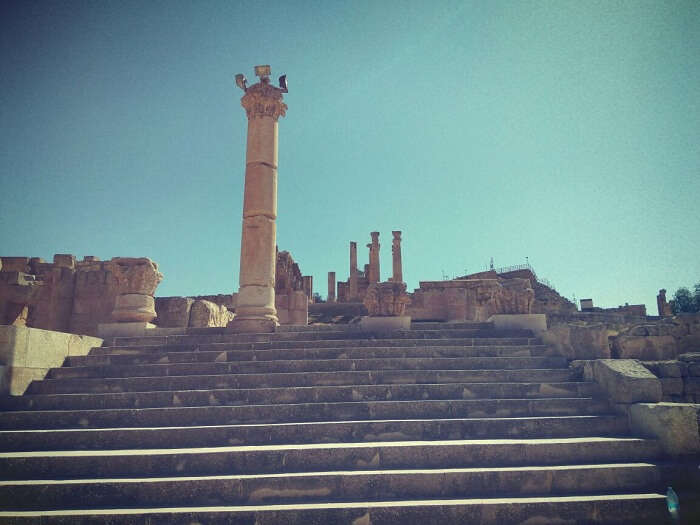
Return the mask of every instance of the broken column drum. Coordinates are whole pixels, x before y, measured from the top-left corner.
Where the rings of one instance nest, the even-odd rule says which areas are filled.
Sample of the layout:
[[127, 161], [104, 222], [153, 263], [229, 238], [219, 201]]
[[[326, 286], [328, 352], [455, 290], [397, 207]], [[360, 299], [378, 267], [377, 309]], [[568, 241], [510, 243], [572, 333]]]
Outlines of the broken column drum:
[[285, 115], [287, 107], [281, 95], [287, 90], [269, 84], [269, 67], [265, 70], [258, 66], [255, 70], [261, 81], [249, 87], [243, 86], [246, 92], [240, 101], [247, 114], [248, 124], [240, 264], [239, 290], [235, 317], [229, 325], [233, 330], [243, 332], [274, 331], [278, 321], [275, 305], [275, 285], [278, 143], [278, 118]]

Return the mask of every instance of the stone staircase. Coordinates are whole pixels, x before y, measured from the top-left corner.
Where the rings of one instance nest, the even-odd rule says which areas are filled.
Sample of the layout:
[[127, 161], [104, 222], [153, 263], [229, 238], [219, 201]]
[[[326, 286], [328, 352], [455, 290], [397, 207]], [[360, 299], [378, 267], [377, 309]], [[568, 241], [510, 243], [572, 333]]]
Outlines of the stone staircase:
[[565, 359], [554, 355], [527, 331], [498, 331], [486, 323], [414, 323], [412, 330], [370, 337], [351, 326], [288, 328], [273, 334], [231, 335], [220, 329], [191, 330], [189, 335], [116, 339], [112, 345], [93, 349], [88, 356], [68, 358], [63, 368], [52, 369], [45, 380], [33, 383], [25, 396], [3, 398], [0, 416], [0, 524], [56, 523], [165, 524], [404, 524], [411, 521], [426, 523], [666, 523], [666, 509], [658, 443], [629, 435], [625, 419], [613, 414], [592, 384], [573, 379]]

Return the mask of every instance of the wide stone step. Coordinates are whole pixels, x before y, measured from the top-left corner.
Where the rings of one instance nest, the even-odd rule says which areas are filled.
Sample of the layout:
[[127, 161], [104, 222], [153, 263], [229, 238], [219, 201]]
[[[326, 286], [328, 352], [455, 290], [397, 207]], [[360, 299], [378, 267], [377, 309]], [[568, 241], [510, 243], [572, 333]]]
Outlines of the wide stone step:
[[119, 344], [93, 348], [89, 355], [143, 353], [163, 351], [173, 352], [214, 351], [219, 352], [237, 350], [268, 350], [301, 349], [339, 348], [412, 347], [445, 347], [485, 347], [542, 346], [542, 341], [537, 338], [484, 338], [478, 339], [472, 338], [426, 339], [371, 339], [340, 339], [305, 341], [245, 342], [178, 343], [160, 344]]
[[118, 337], [114, 339], [116, 345], [156, 345], [179, 344], [232, 343], [278, 342], [307, 341], [339, 339], [347, 340], [358, 339], [434, 339], [457, 338], [533, 338], [532, 332], [528, 330], [510, 329], [471, 329], [407, 330], [400, 330], [387, 333], [369, 333], [358, 330], [327, 331], [313, 332], [306, 331], [300, 332], [282, 332], [267, 334], [244, 334], [222, 333], [173, 335], [134, 337]]
[[518, 418], [479, 418], [312, 422], [267, 424], [173, 427], [42, 430], [0, 430], [0, 451], [76, 450], [87, 449], [156, 448], [164, 443], [177, 448], [241, 445], [348, 442], [507, 438], [534, 438], [608, 436], [621, 436], [627, 434], [627, 422], [624, 417], [613, 415], [586, 415], [582, 416], [553, 416]]
[[393, 384], [425, 384], [467, 382], [567, 382], [572, 376], [570, 369], [554, 369], [496, 370], [390, 370], [368, 371], [312, 372], [264, 374], [231, 374], [141, 377], [48, 379], [32, 382], [27, 390], [27, 394], [42, 394], [92, 392], [96, 393], [140, 391], [245, 388], [350, 385]]
[[570, 415], [589, 415], [606, 413], [608, 408], [605, 402], [590, 398], [573, 398], [497, 399], [387, 401], [377, 401], [260, 405], [182, 407], [127, 409], [35, 411], [5, 411], [0, 419], [0, 429], [82, 428], [175, 426], [322, 421], [491, 417], [512, 417]]
[[178, 363], [131, 365], [113, 365], [52, 368], [46, 376], [52, 379], [88, 377], [134, 377], [176, 375], [194, 375], [303, 372], [326, 371], [383, 370], [465, 370], [561, 368], [567, 367], [567, 358], [556, 356], [538, 357], [477, 357], [455, 358], [397, 358], [363, 359], [293, 360], [221, 362], [205, 363]]
[[410, 385], [367, 385], [236, 389], [160, 391], [98, 394], [63, 394], [8, 396], [0, 399], [0, 410], [74, 410], [192, 406], [211, 406], [245, 404], [327, 403], [332, 402], [402, 400], [502, 398], [516, 399], [525, 398], [590, 397], [597, 393], [596, 384], [581, 382], [565, 382], [561, 383], [454, 383]]
[[398, 525], [417, 523], [424, 525], [469, 524], [498, 525], [529, 522], [533, 518], [538, 519], [528, 523], [561, 523], [562, 515], [571, 523], [596, 523], [663, 524], [667, 518], [665, 496], [657, 493], [500, 498], [416, 500], [298, 504], [266, 506], [217, 506], [166, 508], [132, 508], [21, 512], [13, 511], [0, 512], [0, 519], [7, 525], [35, 525], [39, 519], [42, 525], [64, 524], [79, 525], [106, 523], [116, 525], [142, 523], [153, 525], [191, 525], [195, 523], [238, 525], [307, 525], [311, 524]]
[[193, 349], [171, 351], [171, 347], [158, 347], [157, 352], [153, 349], [143, 350], [139, 347], [124, 347], [116, 349], [114, 353], [94, 352], [86, 356], [71, 356], [66, 359], [66, 366], [99, 366], [110, 365], [194, 362], [272, 361], [276, 360], [363, 359], [401, 358], [405, 357], [418, 358], [457, 357], [521, 357], [542, 356], [549, 349], [543, 345], [532, 346], [514, 346], [510, 347], [494, 346], [465, 347], [455, 346], [384, 347], [296, 349], [248, 350], [211, 350]]
[[655, 465], [647, 463], [477, 468], [335, 471], [248, 475], [186, 476], [157, 478], [139, 477], [123, 479], [49, 480], [0, 481], [0, 508], [28, 510], [79, 507], [85, 505], [85, 495], [89, 494], [90, 506], [117, 506], [126, 500], [131, 505], [145, 506], [184, 505], [249, 505], [322, 502], [355, 500], [368, 501], [399, 499], [455, 498], [468, 494], [473, 497], [566, 495], [583, 493], [632, 492], [659, 488], [659, 470]]
[[581, 438], [427, 441], [277, 445], [172, 449], [136, 449], [81, 451], [15, 452], [0, 453], [0, 471], [5, 480], [118, 477], [133, 476], [145, 477], [176, 476], [186, 473], [193, 476], [349, 470], [424, 469], [578, 464], [625, 463], [651, 460], [660, 454], [657, 441], [632, 438], [591, 437]]

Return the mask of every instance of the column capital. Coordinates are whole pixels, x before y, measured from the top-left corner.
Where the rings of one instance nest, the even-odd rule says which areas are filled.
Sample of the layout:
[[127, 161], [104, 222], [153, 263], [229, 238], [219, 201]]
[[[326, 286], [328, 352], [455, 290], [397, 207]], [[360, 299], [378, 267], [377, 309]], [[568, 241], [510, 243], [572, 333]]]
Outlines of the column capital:
[[283, 101], [282, 95], [285, 91], [272, 85], [265, 79], [247, 88], [245, 95], [241, 99], [241, 105], [245, 109], [248, 119], [267, 117], [272, 117], [276, 122], [280, 116], [285, 116], [287, 108], [287, 106]]

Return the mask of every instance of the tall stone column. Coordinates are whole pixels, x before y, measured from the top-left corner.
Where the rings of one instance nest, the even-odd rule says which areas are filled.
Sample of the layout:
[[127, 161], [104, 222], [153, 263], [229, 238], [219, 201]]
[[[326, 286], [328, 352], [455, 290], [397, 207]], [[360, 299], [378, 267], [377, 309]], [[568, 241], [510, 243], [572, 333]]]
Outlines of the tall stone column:
[[371, 232], [371, 236], [372, 242], [366, 246], [369, 248], [369, 284], [380, 282], [380, 272], [379, 253], [380, 245], [378, 241], [379, 232]]
[[303, 288], [306, 294], [307, 299], [308, 303], [313, 303], [313, 276], [303, 276]]
[[348, 300], [353, 301], [357, 300], [358, 292], [358, 280], [357, 257], [357, 243], [352, 241], [350, 243], [350, 263], [349, 286], [349, 296]]
[[336, 284], [336, 276], [335, 272], [328, 272], [328, 291], [327, 302], [331, 303], [336, 301], [336, 296], [335, 292]]
[[392, 243], [392, 271], [393, 269], [392, 282], [403, 283], [402, 270], [401, 241], [401, 231], [392, 231], [393, 238]]
[[279, 88], [270, 84], [270, 66], [256, 66], [256, 75], [260, 78], [259, 82], [248, 87], [242, 74], [237, 76], [237, 83], [246, 93], [240, 100], [248, 119], [248, 125], [241, 247], [239, 288], [235, 318], [228, 325], [235, 332], [272, 332], [279, 323], [275, 305], [275, 269], [277, 194], [278, 138], [278, 118], [285, 115], [287, 107], [281, 95], [287, 91], [284, 77], [279, 78], [283, 86]]

